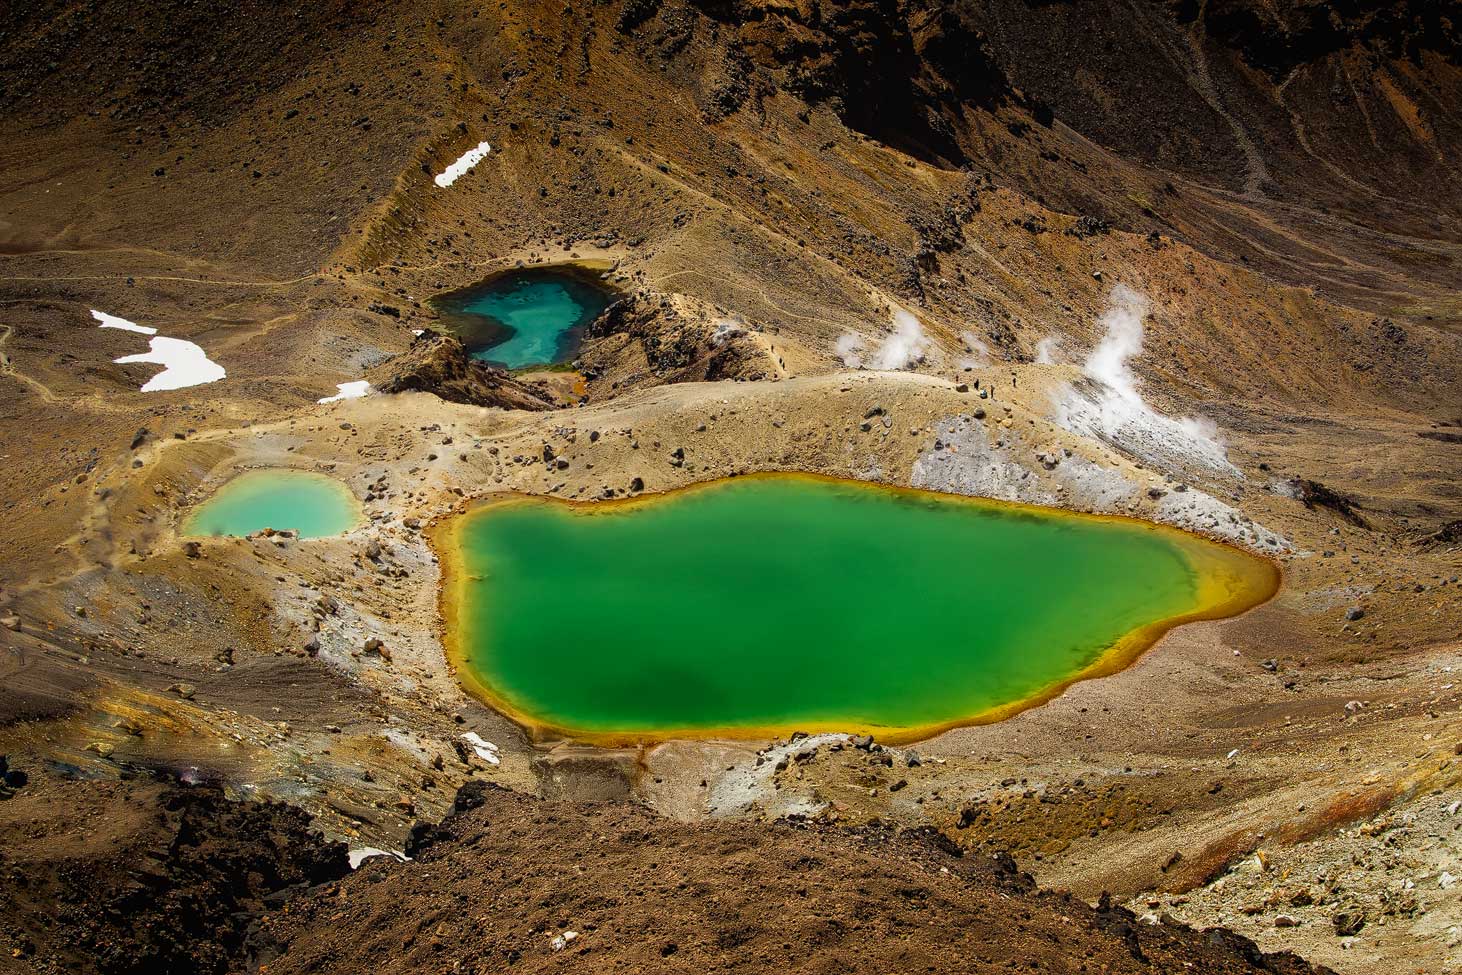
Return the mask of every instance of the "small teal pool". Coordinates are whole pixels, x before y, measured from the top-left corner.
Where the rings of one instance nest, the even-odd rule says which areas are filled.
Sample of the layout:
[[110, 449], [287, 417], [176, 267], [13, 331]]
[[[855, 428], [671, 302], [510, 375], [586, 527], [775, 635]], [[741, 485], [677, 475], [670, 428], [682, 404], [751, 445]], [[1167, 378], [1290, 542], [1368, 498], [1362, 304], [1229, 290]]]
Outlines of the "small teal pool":
[[571, 264], [511, 270], [470, 288], [440, 296], [432, 301], [454, 335], [461, 339], [474, 358], [513, 369], [566, 362], [576, 354], [587, 325], [619, 296], [596, 273]]
[[336, 479], [314, 472], [285, 469], [271, 469], [246, 472], [230, 480], [211, 497], [193, 509], [183, 522], [182, 533], [187, 536], [245, 536], [267, 528], [296, 531], [302, 539], [343, 533], [363, 522], [362, 506], [348, 487]]

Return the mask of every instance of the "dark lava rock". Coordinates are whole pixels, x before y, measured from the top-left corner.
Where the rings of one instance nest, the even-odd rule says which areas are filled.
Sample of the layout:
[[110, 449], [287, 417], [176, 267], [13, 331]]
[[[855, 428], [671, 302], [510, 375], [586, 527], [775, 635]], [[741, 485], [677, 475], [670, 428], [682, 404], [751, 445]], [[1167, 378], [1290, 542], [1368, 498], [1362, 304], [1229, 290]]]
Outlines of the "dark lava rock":
[[1080, 239], [1084, 239], [1104, 234], [1109, 233], [1111, 228], [1107, 222], [1101, 218], [1089, 215], [1082, 215], [1073, 226], [1064, 231], [1068, 235]]
[[503, 788], [495, 783], [490, 783], [480, 779], [473, 779], [463, 784], [459, 789], [454, 799], [452, 810], [452, 815], [458, 815], [478, 808], [485, 804], [488, 791]]
[[1462, 520], [1453, 520], [1444, 524], [1435, 531], [1427, 534], [1418, 540], [1418, 546], [1425, 549], [1447, 545], [1454, 545], [1462, 541]]
[[34, 821], [0, 813], [0, 875], [16, 876], [18, 867], [8, 852], [24, 843], [25, 882], [0, 886], [0, 911], [11, 942], [26, 941], [34, 970], [95, 972], [104, 975], [218, 975], [252, 969], [245, 960], [257, 944], [256, 919], [265, 909], [297, 891], [349, 874], [346, 845], [322, 839], [305, 812], [278, 803], [230, 802], [216, 786], [178, 787], [157, 782], [107, 783], [48, 781], [39, 785], [62, 812], [54, 828], [38, 829]]
[[10, 798], [15, 791], [29, 784], [29, 775], [22, 770], [11, 768], [8, 763], [8, 756], [0, 754], [0, 799]]
[[374, 387], [384, 393], [415, 391], [429, 392], [447, 401], [480, 406], [494, 406], [506, 409], [541, 410], [555, 409], [557, 405], [545, 390], [515, 379], [503, 370], [472, 359], [456, 338], [425, 330], [413, 343], [410, 349], [373, 370], [368, 375]]
[[1324, 508], [1332, 511], [1351, 523], [1359, 527], [1368, 527], [1368, 522], [1358, 513], [1356, 502], [1347, 496], [1324, 485], [1317, 481], [1297, 478], [1289, 483], [1306, 509]]
[[[643, 290], [612, 303], [586, 327], [586, 337], [590, 339], [622, 334], [636, 340], [655, 381], [666, 383], [733, 380], [755, 381], [777, 374], [775, 359], [743, 329], [721, 330], [718, 325], [728, 317], [721, 314], [690, 314], [669, 300], [666, 295]], [[610, 364], [590, 343], [582, 355], [583, 373], [588, 377], [607, 371]]]

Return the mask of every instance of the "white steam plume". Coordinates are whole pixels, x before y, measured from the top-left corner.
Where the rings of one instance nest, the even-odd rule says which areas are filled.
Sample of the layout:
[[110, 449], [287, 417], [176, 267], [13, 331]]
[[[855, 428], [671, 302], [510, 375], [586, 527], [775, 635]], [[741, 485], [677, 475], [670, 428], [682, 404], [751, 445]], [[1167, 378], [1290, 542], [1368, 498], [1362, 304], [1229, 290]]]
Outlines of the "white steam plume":
[[1083, 388], [1065, 387], [1056, 403], [1056, 421], [1066, 429], [1103, 440], [1159, 467], [1185, 469], [1197, 464], [1238, 478], [1243, 475], [1227, 461], [1226, 450], [1219, 439], [1216, 425], [1204, 418], [1171, 418], [1155, 411], [1143, 401], [1130, 361], [1140, 353], [1144, 335], [1143, 319], [1150, 307], [1147, 297], [1120, 283], [1113, 290], [1101, 322], [1107, 330], [1083, 366], [1088, 381]]
[[870, 355], [864, 355], [864, 343], [862, 337], [853, 333], [847, 333], [839, 337], [834, 346], [835, 353], [847, 368], [868, 368], [880, 370], [902, 370], [911, 368], [924, 360], [932, 344], [915, 316], [901, 309], [893, 311], [893, 330]]
[[965, 347], [966, 351], [973, 355], [959, 357], [956, 361], [957, 368], [968, 371], [981, 367], [989, 362], [989, 350], [987, 345], [978, 335], [971, 331], [964, 331], [960, 333], [960, 338]]
[[863, 364], [863, 358], [861, 352], [863, 348], [863, 341], [861, 337], [852, 333], [846, 333], [837, 339], [834, 348], [835, 353], [845, 367], [854, 369], [861, 368]]
[[1105, 385], [1118, 394], [1120, 401], [1142, 403], [1136, 388], [1136, 377], [1127, 362], [1140, 353], [1144, 336], [1143, 319], [1150, 309], [1150, 303], [1145, 296], [1120, 283], [1110, 294], [1108, 307], [1101, 321], [1107, 331], [1087, 360], [1084, 370], [1089, 377]]
[[874, 369], [893, 370], [906, 369], [923, 361], [930, 346], [930, 342], [916, 317], [907, 311], [899, 309], [893, 312], [894, 332], [888, 336], [880, 346], [871, 363]]
[[723, 317], [713, 323], [713, 332], [711, 338], [711, 344], [716, 347], [720, 347], [733, 338], [746, 333], [746, 327], [743, 321], [738, 317]]
[[1063, 342], [1063, 336], [1053, 333], [1042, 338], [1037, 344], [1035, 360], [1036, 364], [1054, 364]]
[[968, 351], [972, 352], [982, 360], [988, 360], [990, 355], [988, 345], [977, 335], [971, 331], [962, 331], [960, 337]]

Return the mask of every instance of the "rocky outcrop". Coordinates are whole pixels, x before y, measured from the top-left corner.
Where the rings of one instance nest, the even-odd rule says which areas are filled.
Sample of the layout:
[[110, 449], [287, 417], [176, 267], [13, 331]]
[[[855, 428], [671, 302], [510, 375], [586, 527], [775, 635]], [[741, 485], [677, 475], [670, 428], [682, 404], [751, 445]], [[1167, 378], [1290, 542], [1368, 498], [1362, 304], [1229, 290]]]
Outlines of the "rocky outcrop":
[[1364, 528], [1369, 527], [1367, 520], [1356, 510], [1359, 506], [1352, 498], [1315, 480], [1302, 478], [1297, 478], [1290, 482], [1291, 489], [1306, 509], [1324, 508], [1332, 511], [1353, 525]]
[[1455, 63], [1462, 52], [1462, 22], [1442, 4], [1424, 0], [1321, 2], [1317, 0], [1288, 0], [1276, 4], [1254, 0], [1219, 0], [1201, 8], [1201, 16], [1210, 35], [1240, 53], [1245, 61], [1278, 79], [1299, 66], [1353, 46], [1389, 56], [1419, 61], [1423, 51], [1432, 51]]
[[965, 158], [957, 137], [962, 105], [992, 105], [1013, 95], [1006, 77], [989, 56], [980, 31], [967, 25], [960, 5], [921, 5], [881, 0], [862, 0], [833, 4], [774, 4], [745, 0], [691, 0], [700, 11], [738, 32], [738, 48], [748, 63], [761, 68], [782, 88], [811, 104], [828, 103], [850, 127], [923, 158], [953, 163]]
[[613, 304], [589, 326], [580, 360], [584, 373], [601, 386], [613, 385], [617, 389], [681, 382], [766, 379], [780, 375], [781, 367], [757, 326], [699, 299], [642, 290]]
[[[276, 803], [232, 802], [215, 786], [182, 787], [158, 782], [106, 783], [67, 782], [47, 777], [0, 807], [0, 906], [5, 954], [43, 971], [83, 971], [114, 975], [169, 972], [179, 975], [215, 975], [238, 970], [250, 949], [252, 925], [268, 904], [280, 904], [291, 890], [335, 880], [349, 872], [345, 844], [326, 842], [303, 811]], [[22, 797], [39, 789], [33, 803]]]
[[1454, 546], [1462, 542], [1462, 519], [1448, 521], [1434, 531], [1424, 534], [1417, 542], [1418, 546], [1424, 549], [1430, 549], [1439, 547]]
[[379, 392], [394, 393], [413, 391], [428, 392], [450, 402], [507, 409], [534, 410], [554, 409], [557, 405], [549, 394], [539, 386], [519, 381], [503, 370], [472, 359], [458, 339], [426, 330], [413, 343], [409, 350], [377, 368], [369, 378]]
[[[741, 110], [759, 115], [773, 93], [831, 110], [849, 128], [937, 166], [983, 172], [1055, 209], [1084, 214], [1115, 229], [1164, 234], [1213, 249], [1213, 238], [1196, 229], [1232, 219], [1183, 181], [1244, 194], [1250, 201], [1284, 200], [1430, 241], [1450, 236], [1462, 206], [1455, 146], [1459, 138], [1457, 77], [1462, 27], [1447, 5], [1418, 0], [1212, 0], [1148, 0], [1130, 5], [1109, 0], [852, 0], [842, 3], [778, 3], [756, 0], [628, 0], [618, 24], [648, 64], [674, 55], [702, 57], [696, 70], [685, 69], [706, 121], [718, 122]], [[1217, 251], [1274, 270], [1271, 239], [1260, 249], [1219, 244]], [[1134, 182], [1132, 170], [1114, 169], [1093, 144], [1149, 171]], [[698, 36], [714, 39], [705, 50], [693, 43]]]

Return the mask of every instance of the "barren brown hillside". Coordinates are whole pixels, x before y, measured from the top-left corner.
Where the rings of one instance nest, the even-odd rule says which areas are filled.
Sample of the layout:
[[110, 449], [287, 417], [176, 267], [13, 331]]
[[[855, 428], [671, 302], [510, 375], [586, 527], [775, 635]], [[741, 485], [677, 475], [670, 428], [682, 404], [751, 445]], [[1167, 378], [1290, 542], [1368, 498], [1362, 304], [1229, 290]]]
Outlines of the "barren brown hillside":
[[[0, 901], [24, 907], [0, 933], [0, 963], [22, 971], [142, 970], [97, 946], [137, 897], [167, 905], [190, 818], [263, 831], [286, 856], [333, 858], [303, 823], [354, 849], [400, 850], [486, 781], [485, 806], [449, 820], [440, 842], [411, 864], [377, 861], [341, 880], [287, 869], [269, 883], [225, 839], [207, 882], [239, 893], [204, 952], [177, 951], [172, 971], [534, 970], [564, 963], [638, 970], [995, 970], [1017, 961], [1057, 971], [1451, 971], [1459, 939], [1462, 616], [1462, 18], [1445, 3], [1224, 0], [651, 0], [272, 4], [39, 0], [0, 8], [0, 753], [30, 781], [0, 787]], [[1178, 627], [1132, 665], [1014, 716], [883, 751], [852, 741], [674, 740], [612, 750], [524, 729], [458, 683], [443, 644], [439, 525], [472, 502], [517, 492], [593, 503], [759, 471], [799, 471], [1163, 522], [1245, 548], [1281, 566], [1279, 595], [1244, 616]], [[508, 269], [569, 262], [616, 289], [568, 362], [509, 371], [470, 360], [432, 299]], [[186, 538], [180, 521], [237, 472], [273, 466], [328, 473], [361, 500], [366, 522], [335, 537]], [[192, 342], [225, 377], [146, 393], [149, 335]], [[1113, 374], [1093, 364], [1117, 317], [1132, 328]], [[110, 884], [89, 910], [70, 902], [94, 869]], [[447, 167], [485, 141], [483, 159], [444, 186]], [[220, 786], [193, 805], [179, 781]]]

